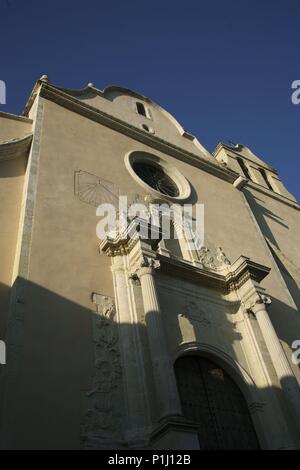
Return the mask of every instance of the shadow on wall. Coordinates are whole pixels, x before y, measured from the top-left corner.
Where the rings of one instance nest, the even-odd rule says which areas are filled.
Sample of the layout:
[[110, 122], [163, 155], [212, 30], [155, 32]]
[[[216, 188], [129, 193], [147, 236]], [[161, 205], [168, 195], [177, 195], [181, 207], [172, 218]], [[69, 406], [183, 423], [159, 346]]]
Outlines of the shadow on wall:
[[[273, 297], [271, 310], [272, 312], [272, 321], [278, 335], [281, 340], [290, 346], [295, 339], [300, 339], [300, 318], [299, 314], [300, 310], [300, 294], [299, 287], [294, 278], [294, 273], [290, 272], [289, 267], [283, 264], [283, 262], [279, 259], [274, 250], [268, 241], [268, 246], [272, 254], [274, 261], [278, 268], [285, 282], [291, 296], [298, 310], [297, 311], [286, 304]], [[244, 192], [248, 202], [256, 218], [260, 228], [263, 234], [280, 252], [280, 248], [271, 230], [270, 229], [266, 219], [271, 219], [280, 225], [288, 231], [289, 227], [284, 222], [282, 218], [267, 209], [261, 204], [262, 200], [252, 195], [249, 191], [245, 190]]]
[[[267, 244], [272, 254], [274, 261], [278, 268], [285, 282], [289, 292], [298, 310], [298, 311], [272, 296], [271, 314], [271, 318], [274, 327], [279, 338], [290, 347], [293, 341], [300, 339], [300, 294], [299, 287], [294, 278], [294, 274], [289, 270], [287, 266], [282, 263], [269, 243]], [[244, 190], [245, 196], [257, 220], [259, 226], [264, 236], [279, 250], [281, 250], [270, 228], [266, 219], [271, 219], [283, 227], [288, 231], [289, 227], [285, 224], [283, 219], [263, 206], [263, 202], [260, 198], [254, 197], [249, 191]]]
[[10, 301], [11, 287], [7, 285], [0, 282], [0, 339], [4, 338], [6, 334], [6, 328], [7, 324], [8, 316]]
[[92, 336], [91, 311], [31, 282], [19, 278], [11, 290], [16, 300], [8, 322], [7, 335], [7, 364], [1, 367], [1, 395], [0, 444], [1, 448], [79, 448], [79, 423], [81, 422], [82, 392], [90, 389], [94, 370], [94, 356]]
[[[123, 329], [127, 333], [133, 325], [116, 325], [112, 304], [108, 298], [100, 305], [88, 309], [29, 281], [18, 279], [12, 289], [15, 302], [8, 325], [7, 354], [7, 366], [1, 366], [0, 391], [1, 395], [0, 424], [0, 448], [5, 449], [36, 449], [125, 448], [129, 445], [124, 440], [125, 430], [130, 424], [131, 417], [126, 416], [124, 401], [122, 370], [118, 341]], [[280, 396], [281, 390], [270, 387], [259, 391], [253, 384], [245, 384], [237, 370], [226, 362], [210, 353], [202, 354], [223, 367], [241, 389], [247, 401], [261, 446], [265, 447], [264, 436], [260, 424], [260, 416], [269, 400], [273, 400], [274, 393]], [[158, 312], [149, 312], [144, 324], [137, 325], [139, 335], [143, 342], [147, 342], [146, 326], [152, 314], [157, 316]], [[159, 400], [150, 392], [146, 399], [152, 402]], [[148, 381], [153, 381], [151, 371], [147, 370]], [[157, 417], [152, 414], [153, 425], [157, 426]], [[253, 396], [257, 396], [257, 391], [260, 397], [259, 402], [253, 401]], [[237, 339], [233, 335], [232, 342]], [[200, 354], [195, 350], [192, 354]], [[284, 432], [278, 429], [279, 434]]]
[[[296, 304], [298, 310], [297, 314], [300, 323], [299, 311], [300, 313], [300, 302], [299, 279], [299, 274], [300, 270], [297, 268], [298, 274], [298, 285], [293, 276], [297, 278], [295, 273], [296, 269], [295, 268], [293, 273], [291, 268], [288, 269], [279, 258], [269, 244], [269, 248], [278, 267], [295, 304]], [[300, 337], [300, 330], [299, 332], [299, 339]], [[299, 327], [300, 329], [300, 324]]]
[[[172, 334], [179, 346], [174, 359], [184, 356], [201, 357], [207, 359], [223, 369], [237, 384], [247, 402], [259, 441], [260, 448], [267, 448], [270, 440], [266, 434], [266, 428], [261, 421], [263, 414], [273, 414], [280, 409], [285, 415], [294, 435], [299, 435], [299, 430], [287, 402], [285, 394], [281, 388], [275, 386], [271, 387], [257, 388], [252, 378], [239, 363], [236, 354], [234, 345], [243, 338], [241, 333], [236, 330], [234, 317], [239, 307], [234, 303], [227, 302], [226, 313], [232, 315], [232, 321], [226, 320], [220, 324], [220, 329], [216, 332], [216, 318], [210, 318], [209, 312], [201, 313], [202, 308], [200, 304], [200, 315], [188, 315], [188, 322], [193, 332], [189, 332], [184, 339], [181, 326], [177, 320], [176, 329], [172, 329]], [[274, 308], [280, 312], [284, 311], [286, 315], [284, 320], [281, 315], [279, 326], [274, 324], [275, 329], [282, 333], [278, 337], [290, 347], [294, 338], [294, 333], [300, 330], [300, 319], [295, 316], [295, 310], [273, 298], [269, 313], [272, 320]], [[207, 392], [204, 387], [201, 394], [201, 387], [193, 377], [190, 382], [191, 393], [190, 402], [186, 401], [186, 409], [190, 412], [190, 416], [197, 413], [197, 405], [195, 401], [195, 391], [198, 386], [198, 395], [203, 399]], [[219, 411], [225, 415], [230, 408], [230, 397], [225, 396], [224, 389], [217, 398], [219, 404], [215, 404], [210, 408], [214, 409], [219, 406]], [[260, 352], [268, 363], [268, 354], [259, 330], [255, 316], [249, 318], [259, 344], [263, 341]], [[291, 389], [299, 386], [295, 376], [284, 378], [281, 383], [282, 389]], [[282, 429], [271, 427], [267, 432], [276, 434], [280, 441], [288, 441], [284, 435], [284, 423]], [[226, 420], [221, 424], [226, 432], [230, 432], [231, 426], [235, 426], [234, 419]], [[271, 376], [276, 374], [272, 364], [269, 372]], [[212, 393], [215, 386], [210, 385], [209, 393]], [[294, 366], [295, 372], [300, 366]], [[242, 410], [235, 411], [242, 415]], [[243, 433], [242, 426], [238, 432]], [[196, 339], [189, 341], [187, 337]], [[254, 362], [260, 359], [254, 357]], [[227, 317], [223, 315], [222, 321]], [[203, 412], [207, 417], [207, 412]], [[296, 445], [300, 445], [300, 440]]]
[[14, 178], [22, 176], [24, 176], [26, 170], [27, 162], [27, 157], [23, 157], [10, 160], [1, 160], [0, 177], [3, 178]]
[[245, 189], [244, 193], [254, 215], [264, 235], [279, 249], [277, 242], [266, 220], [268, 218], [277, 223], [282, 227], [289, 231], [289, 228], [284, 222], [282, 218], [268, 209], [263, 205], [264, 201], [263, 201], [257, 197], [254, 197], [249, 191]]

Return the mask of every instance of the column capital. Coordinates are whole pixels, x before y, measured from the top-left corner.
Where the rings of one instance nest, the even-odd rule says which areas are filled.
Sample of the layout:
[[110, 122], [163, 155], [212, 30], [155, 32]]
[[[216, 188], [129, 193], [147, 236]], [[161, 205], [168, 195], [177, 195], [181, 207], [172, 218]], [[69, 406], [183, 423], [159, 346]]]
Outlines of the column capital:
[[250, 302], [246, 308], [246, 312], [255, 316], [256, 318], [256, 315], [259, 311], [263, 310], [265, 311], [267, 306], [271, 304], [271, 302], [272, 302], [270, 297], [266, 295], [257, 293], [256, 297]]
[[160, 267], [160, 262], [155, 257], [143, 255], [142, 256], [135, 264], [133, 270], [129, 274], [128, 278], [136, 285], [140, 285], [140, 280], [143, 276], [148, 274], [149, 275], [153, 276], [155, 273]]
[[154, 275], [155, 271], [159, 269], [160, 267], [160, 261], [152, 257], [143, 255], [136, 272], [139, 278], [146, 274], [153, 275]]
[[143, 255], [142, 259], [140, 263], [140, 268], [145, 268], [158, 269], [160, 266], [160, 261], [153, 257]]

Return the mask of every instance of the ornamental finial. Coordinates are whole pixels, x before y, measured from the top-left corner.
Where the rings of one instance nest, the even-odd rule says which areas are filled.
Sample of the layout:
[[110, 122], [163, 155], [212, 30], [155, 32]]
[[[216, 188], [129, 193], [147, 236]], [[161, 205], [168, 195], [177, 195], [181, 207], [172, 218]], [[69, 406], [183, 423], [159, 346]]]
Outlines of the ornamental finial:
[[43, 82], [49, 82], [48, 76], [46, 75], [42, 75], [39, 80]]

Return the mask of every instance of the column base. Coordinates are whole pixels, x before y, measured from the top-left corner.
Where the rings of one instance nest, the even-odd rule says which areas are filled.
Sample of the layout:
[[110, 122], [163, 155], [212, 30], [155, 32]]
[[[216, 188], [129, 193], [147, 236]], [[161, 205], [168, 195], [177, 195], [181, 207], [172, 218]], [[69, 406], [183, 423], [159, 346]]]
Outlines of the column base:
[[198, 434], [198, 427], [193, 423], [180, 416], [172, 416], [160, 422], [150, 436], [150, 440], [152, 449], [169, 450], [200, 450]]

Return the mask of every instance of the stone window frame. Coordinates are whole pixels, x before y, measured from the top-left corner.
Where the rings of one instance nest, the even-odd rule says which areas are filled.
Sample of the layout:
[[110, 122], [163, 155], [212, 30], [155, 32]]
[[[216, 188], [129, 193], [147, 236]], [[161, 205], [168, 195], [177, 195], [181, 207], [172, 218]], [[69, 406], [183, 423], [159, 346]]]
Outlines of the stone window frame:
[[[152, 114], [149, 108], [145, 103], [140, 100], [135, 100], [134, 103], [135, 111], [138, 115], [139, 116], [143, 118], [150, 119], [148, 120], [153, 120], [152, 115]], [[138, 108], [138, 104], [142, 105], [144, 109], [145, 113], [146, 114], [143, 114], [139, 113]]]
[[[175, 166], [171, 165], [160, 157], [151, 153], [143, 151], [132, 151], [125, 154], [125, 159], [124, 159], [126, 168], [135, 181], [147, 191], [157, 196], [161, 199], [165, 199], [171, 201], [180, 203], [187, 200], [191, 194], [191, 187], [188, 181]], [[179, 190], [179, 196], [168, 196], [154, 189], [140, 178], [135, 172], [132, 166], [134, 162], [144, 162], [161, 168], [176, 184]]]

